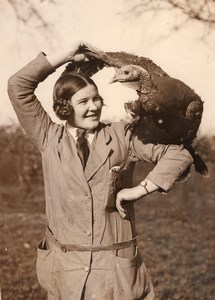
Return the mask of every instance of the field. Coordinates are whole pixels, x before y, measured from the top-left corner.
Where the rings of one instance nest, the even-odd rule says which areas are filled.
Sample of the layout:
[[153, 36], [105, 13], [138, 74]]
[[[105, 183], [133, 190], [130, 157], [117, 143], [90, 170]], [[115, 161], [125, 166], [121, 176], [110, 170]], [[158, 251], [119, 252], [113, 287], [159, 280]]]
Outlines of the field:
[[[192, 171], [192, 175], [186, 183], [178, 183], [168, 195], [156, 193], [138, 201], [136, 205], [137, 229], [139, 236], [139, 244], [141, 252], [152, 277], [156, 292], [156, 299], [163, 300], [190, 299], [195, 300], [215, 300], [215, 262], [214, 251], [215, 247], [214, 232], [215, 199], [214, 190], [214, 165], [210, 165], [212, 176], [208, 179], [203, 179]], [[0, 271], [2, 300], [23, 299], [41, 300], [46, 299], [46, 295], [37, 282], [35, 270], [36, 250], [38, 242], [42, 239], [45, 225], [43, 189], [41, 185], [31, 192], [27, 192], [19, 187], [1, 188], [0, 193], [1, 204], [0, 225], [0, 238], [1, 242], [0, 255]], [[137, 182], [144, 177], [143, 164], [138, 164], [135, 173], [135, 181]]]

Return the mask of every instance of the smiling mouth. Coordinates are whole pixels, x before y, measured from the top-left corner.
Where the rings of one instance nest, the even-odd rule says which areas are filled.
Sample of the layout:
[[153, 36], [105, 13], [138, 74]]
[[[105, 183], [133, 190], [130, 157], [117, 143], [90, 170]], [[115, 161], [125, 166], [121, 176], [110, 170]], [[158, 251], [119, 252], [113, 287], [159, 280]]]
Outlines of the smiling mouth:
[[88, 115], [84, 118], [87, 118], [98, 119], [98, 114], [90, 114], [92, 115]]

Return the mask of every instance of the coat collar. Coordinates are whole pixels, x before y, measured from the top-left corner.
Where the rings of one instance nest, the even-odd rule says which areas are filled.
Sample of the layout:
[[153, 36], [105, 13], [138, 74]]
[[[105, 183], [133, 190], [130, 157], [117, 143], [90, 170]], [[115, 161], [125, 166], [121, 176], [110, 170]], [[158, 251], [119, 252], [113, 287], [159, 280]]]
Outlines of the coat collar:
[[82, 181], [85, 179], [81, 162], [77, 154], [77, 149], [75, 144], [75, 140], [72, 137], [68, 131], [66, 127], [63, 127], [60, 136], [58, 137], [57, 146], [57, 150], [58, 158], [62, 167], [62, 169], [65, 174], [69, 182], [70, 180], [71, 175], [70, 177], [71, 171], [75, 169], [76, 176]]
[[90, 148], [90, 153], [85, 169], [85, 175], [88, 182], [102, 165], [103, 165], [112, 149], [111, 146], [111, 141], [112, 139], [110, 134], [105, 125], [105, 124], [100, 123], [96, 132]]
[[84, 174], [87, 181], [89, 181], [97, 171], [104, 163], [112, 150], [111, 145], [111, 141], [112, 139], [110, 134], [106, 127], [106, 124], [100, 123], [96, 132], [90, 148], [90, 153], [84, 172], [79, 158], [76, 153], [76, 147], [74, 139], [73, 139], [65, 126], [62, 130], [60, 137], [58, 138], [58, 142], [57, 149], [60, 160], [66, 162], [67, 166], [71, 168], [71, 171], [75, 166], [77, 174]]

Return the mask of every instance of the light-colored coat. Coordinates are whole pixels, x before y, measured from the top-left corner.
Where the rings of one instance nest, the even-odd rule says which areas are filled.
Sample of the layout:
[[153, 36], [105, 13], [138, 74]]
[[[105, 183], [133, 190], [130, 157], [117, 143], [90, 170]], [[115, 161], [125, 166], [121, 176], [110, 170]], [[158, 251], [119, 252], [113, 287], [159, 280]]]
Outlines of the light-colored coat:
[[[123, 188], [132, 186], [132, 177], [135, 161], [142, 160], [155, 163], [154, 169], [146, 178], [159, 186], [162, 190], [167, 191], [172, 187], [175, 181], [190, 164], [192, 159], [189, 153], [181, 146], [144, 144], [136, 138], [131, 136], [130, 131], [126, 131], [124, 121], [107, 125], [100, 123], [91, 146], [89, 158], [84, 172], [77, 152], [76, 145], [66, 126], [54, 124], [33, 93], [38, 84], [55, 71], [41, 52], [38, 57], [9, 79], [9, 95], [20, 122], [40, 151], [42, 156], [45, 192], [47, 224], [54, 235], [61, 243], [94, 244], [108, 244], [132, 239], [135, 235], [133, 203], [129, 202], [126, 206], [128, 218], [123, 220], [116, 209], [115, 202], [117, 191]], [[137, 248], [129, 248], [117, 251], [79, 252], [75, 251], [64, 253], [57, 247], [49, 242], [43, 241], [38, 248], [37, 272], [39, 281], [49, 294], [49, 299], [86, 299], [111, 300], [154, 299], [154, 292], [147, 271]], [[116, 167], [117, 171], [112, 170]]]

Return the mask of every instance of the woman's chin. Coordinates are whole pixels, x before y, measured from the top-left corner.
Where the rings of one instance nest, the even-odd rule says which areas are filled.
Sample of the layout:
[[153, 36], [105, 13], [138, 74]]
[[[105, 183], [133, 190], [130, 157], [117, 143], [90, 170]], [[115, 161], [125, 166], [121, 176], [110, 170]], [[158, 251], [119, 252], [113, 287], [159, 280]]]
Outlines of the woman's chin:
[[96, 129], [99, 124], [99, 120], [88, 120], [88, 121], [82, 124], [82, 128], [88, 130], [92, 130]]

